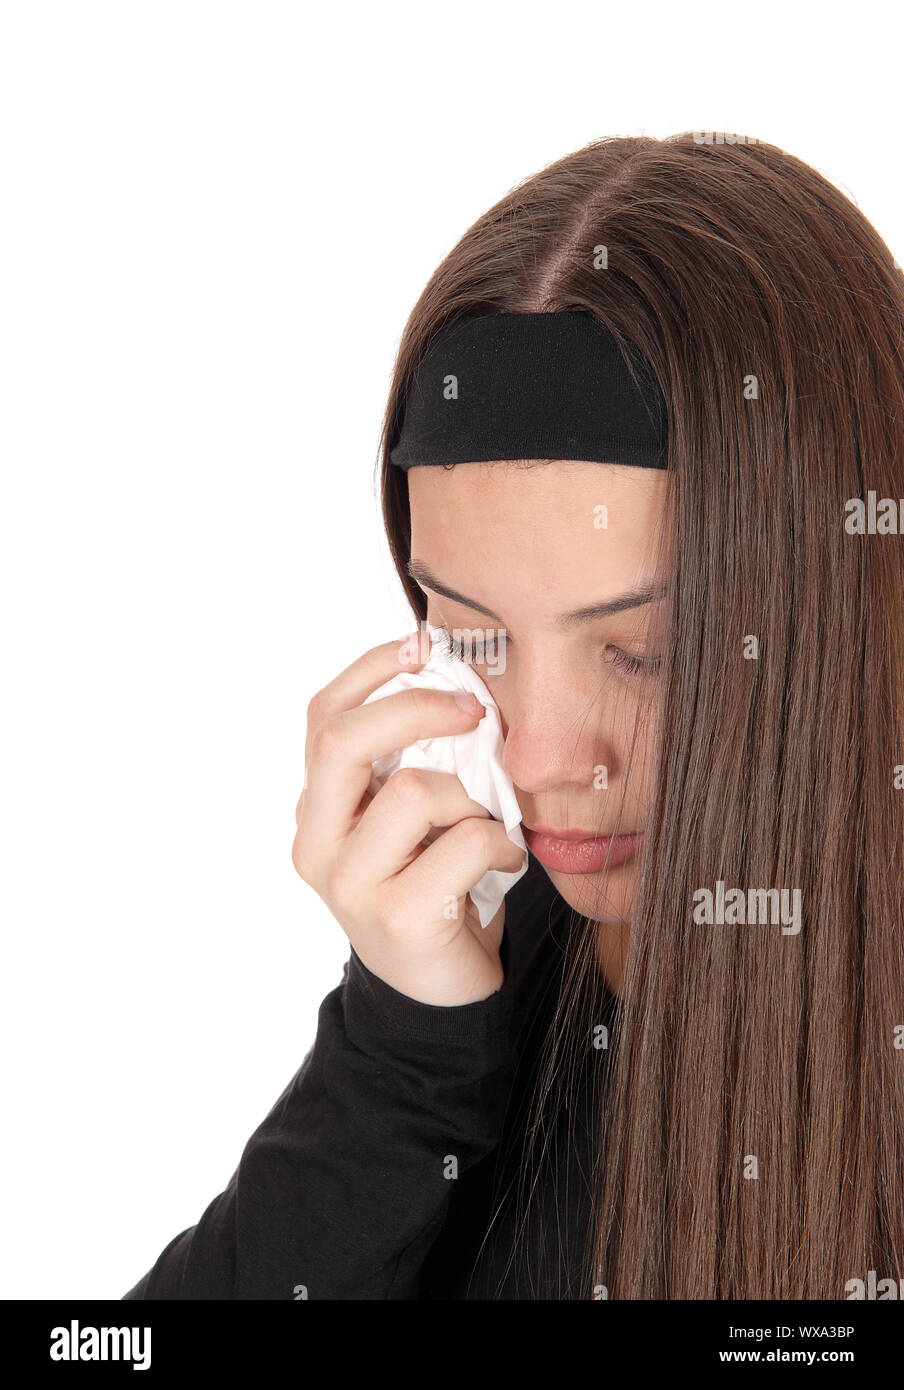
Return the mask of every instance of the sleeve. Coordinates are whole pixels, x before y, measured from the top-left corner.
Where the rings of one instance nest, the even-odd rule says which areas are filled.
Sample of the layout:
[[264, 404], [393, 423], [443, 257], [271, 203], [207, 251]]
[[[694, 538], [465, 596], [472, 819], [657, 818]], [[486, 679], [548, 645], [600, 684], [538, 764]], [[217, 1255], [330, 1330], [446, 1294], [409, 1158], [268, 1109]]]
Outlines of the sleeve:
[[177, 1235], [123, 1300], [200, 1299], [417, 1299], [421, 1265], [442, 1228], [456, 1178], [476, 1164], [498, 1145], [517, 1058], [511, 1039], [511, 989], [508, 982], [486, 1000], [452, 1007], [424, 1004], [398, 992], [367, 969], [352, 950], [340, 983], [321, 1003], [315, 1040], [300, 1068], [248, 1142], [225, 1190], [208, 1205], [197, 1224]]

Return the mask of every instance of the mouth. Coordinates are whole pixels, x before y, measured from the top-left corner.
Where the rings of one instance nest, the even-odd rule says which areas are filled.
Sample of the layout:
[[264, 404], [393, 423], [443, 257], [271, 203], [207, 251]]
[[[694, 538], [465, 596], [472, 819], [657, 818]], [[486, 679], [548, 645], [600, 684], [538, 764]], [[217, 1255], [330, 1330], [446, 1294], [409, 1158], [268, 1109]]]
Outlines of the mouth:
[[558, 831], [544, 827], [533, 828], [522, 824], [522, 831], [530, 851], [547, 868], [570, 874], [588, 874], [601, 872], [605, 868], [610, 870], [632, 859], [640, 847], [643, 839], [643, 831], [609, 836], [599, 836], [583, 830], [568, 830]]

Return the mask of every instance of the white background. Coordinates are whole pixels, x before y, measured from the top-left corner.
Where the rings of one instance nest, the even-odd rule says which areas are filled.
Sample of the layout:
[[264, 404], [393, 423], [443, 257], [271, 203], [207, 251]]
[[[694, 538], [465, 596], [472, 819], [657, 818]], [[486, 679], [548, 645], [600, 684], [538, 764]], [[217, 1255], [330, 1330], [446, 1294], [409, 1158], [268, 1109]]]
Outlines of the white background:
[[247, 1140], [299, 1066], [315, 1035], [319, 1000], [339, 982], [348, 939], [290, 864], [295, 804], [302, 785], [306, 705], [312, 694], [366, 649], [413, 627], [383, 539], [375, 486], [378, 433], [393, 359], [407, 315], [433, 269], [473, 221], [512, 186], [551, 161], [600, 136], [726, 129], [778, 144], [819, 169], [858, 203], [900, 259], [904, 250], [900, 87], [901, 20], [888, 5], [722, 7], [391, 3], [315, 8], [308, 3], [34, 0], [0, 7], [0, 577], [2, 581], [2, 1133], [0, 1298], [119, 1298], [226, 1185]]

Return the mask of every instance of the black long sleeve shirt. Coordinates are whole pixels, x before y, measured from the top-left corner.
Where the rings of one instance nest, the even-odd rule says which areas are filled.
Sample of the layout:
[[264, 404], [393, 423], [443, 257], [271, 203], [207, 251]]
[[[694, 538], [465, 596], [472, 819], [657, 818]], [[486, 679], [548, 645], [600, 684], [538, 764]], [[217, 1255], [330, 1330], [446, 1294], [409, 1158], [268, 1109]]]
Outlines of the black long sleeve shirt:
[[[539, 1186], [527, 1228], [518, 1197], [522, 1139], [538, 1061], [568, 948], [570, 910], [533, 855], [527, 871], [506, 897], [506, 925], [500, 950], [505, 979], [501, 989], [485, 1000], [451, 1008], [426, 1004], [400, 993], [369, 971], [352, 949], [340, 983], [320, 1004], [316, 1037], [300, 1068], [247, 1143], [228, 1185], [206, 1208], [197, 1224], [178, 1234], [124, 1299], [510, 1299], [591, 1295], [539, 1290], [532, 1264], [540, 1248], [576, 1290], [589, 1217], [588, 1181], [595, 1142], [593, 1060], [579, 1075], [570, 1112], [575, 1131], [554, 1124], [545, 1179]], [[606, 993], [604, 1006], [610, 1016], [615, 1001]]]

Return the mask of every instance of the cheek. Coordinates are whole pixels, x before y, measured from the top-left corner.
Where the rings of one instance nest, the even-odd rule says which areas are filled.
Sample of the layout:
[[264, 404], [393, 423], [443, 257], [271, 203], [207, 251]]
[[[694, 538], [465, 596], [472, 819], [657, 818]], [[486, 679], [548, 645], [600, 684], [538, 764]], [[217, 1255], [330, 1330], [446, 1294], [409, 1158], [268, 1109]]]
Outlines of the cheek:
[[632, 779], [638, 804], [648, 809], [655, 794], [655, 780], [657, 753], [658, 728], [651, 714], [645, 725], [639, 729], [635, 752], [635, 759], [632, 769]]

